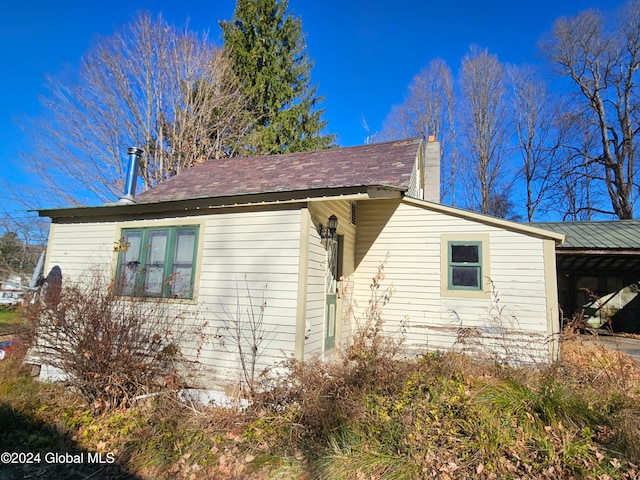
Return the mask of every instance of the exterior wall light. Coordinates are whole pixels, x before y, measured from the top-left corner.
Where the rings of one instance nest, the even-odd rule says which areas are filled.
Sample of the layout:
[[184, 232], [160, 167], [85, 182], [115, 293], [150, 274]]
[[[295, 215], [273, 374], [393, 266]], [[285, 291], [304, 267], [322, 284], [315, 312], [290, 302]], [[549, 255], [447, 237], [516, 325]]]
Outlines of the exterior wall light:
[[336, 232], [338, 228], [338, 219], [336, 215], [332, 214], [327, 221], [327, 225], [320, 224], [318, 228], [318, 232], [322, 239], [335, 238]]

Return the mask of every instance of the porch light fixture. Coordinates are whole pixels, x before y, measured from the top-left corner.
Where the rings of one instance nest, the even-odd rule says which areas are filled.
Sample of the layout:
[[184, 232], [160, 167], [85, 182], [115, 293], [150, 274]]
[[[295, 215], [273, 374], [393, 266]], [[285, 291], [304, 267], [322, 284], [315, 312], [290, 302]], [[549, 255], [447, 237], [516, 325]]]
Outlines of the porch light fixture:
[[318, 228], [318, 232], [322, 239], [335, 238], [336, 233], [338, 226], [338, 219], [336, 215], [332, 214], [327, 221], [327, 225], [320, 224]]

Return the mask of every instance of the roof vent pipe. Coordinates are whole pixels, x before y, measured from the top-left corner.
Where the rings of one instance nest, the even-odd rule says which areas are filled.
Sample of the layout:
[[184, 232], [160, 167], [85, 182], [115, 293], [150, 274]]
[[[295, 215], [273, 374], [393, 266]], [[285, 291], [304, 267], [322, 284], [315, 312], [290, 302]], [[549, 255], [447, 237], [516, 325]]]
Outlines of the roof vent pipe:
[[141, 149], [134, 147], [130, 147], [128, 150], [129, 159], [128, 170], [125, 185], [124, 195], [119, 199], [118, 204], [131, 204], [135, 203], [135, 194], [137, 179], [137, 175], [139, 163], [139, 160], [143, 153]]

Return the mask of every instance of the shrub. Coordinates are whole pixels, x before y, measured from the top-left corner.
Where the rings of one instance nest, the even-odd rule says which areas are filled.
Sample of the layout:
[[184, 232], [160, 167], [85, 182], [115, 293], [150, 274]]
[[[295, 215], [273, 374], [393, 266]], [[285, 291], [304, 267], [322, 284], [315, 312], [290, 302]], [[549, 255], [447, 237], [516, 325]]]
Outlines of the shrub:
[[349, 305], [349, 312], [353, 316], [354, 330], [349, 344], [337, 352], [335, 360], [326, 361], [318, 357], [305, 361], [291, 359], [285, 363], [287, 375], [270, 379], [272, 384], [255, 398], [256, 408], [275, 413], [279, 417], [274, 421], [283, 425], [284, 431], [278, 428], [272, 429], [272, 433], [304, 439], [303, 444], [325, 438], [340, 427], [344, 420], [358, 418], [362, 413], [361, 397], [372, 388], [376, 391], [386, 391], [401, 383], [401, 377], [406, 371], [402, 363], [397, 362], [397, 355], [402, 341], [383, 333], [383, 307], [390, 301], [394, 291], [392, 285], [384, 287], [383, 282], [385, 278], [384, 269], [388, 259], [388, 254], [379, 266], [370, 286], [371, 293], [367, 306], [358, 312], [355, 305]]
[[31, 307], [29, 314], [34, 323], [34, 351], [44, 363], [60, 369], [64, 374], [69, 384], [76, 388], [88, 402], [96, 408], [126, 405], [136, 396], [155, 391], [169, 384], [176, 386], [186, 363], [180, 353], [180, 341], [186, 333], [182, 327], [182, 316], [160, 301], [148, 302], [138, 298], [118, 296], [101, 274], [92, 274], [85, 283], [67, 283], [60, 292], [56, 302], [40, 302]]

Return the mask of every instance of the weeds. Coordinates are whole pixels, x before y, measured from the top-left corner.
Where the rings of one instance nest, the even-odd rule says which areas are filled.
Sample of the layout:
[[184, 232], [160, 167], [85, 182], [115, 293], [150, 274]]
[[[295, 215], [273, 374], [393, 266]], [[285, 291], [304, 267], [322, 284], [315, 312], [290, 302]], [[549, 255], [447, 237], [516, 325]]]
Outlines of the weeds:
[[[413, 359], [398, 358], [398, 342], [384, 339], [382, 306], [391, 299], [391, 291], [383, 288], [384, 272], [382, 267], [372, 283], [372, 297], [352, 343], [329, 363], [317, 358], [306, 362], [288, 361], [287, 373], [272, 379], [268, 389], [256, 391], [252, 407], [244, 411], [203, 408], [196, 416], [171, 393], [96, 413], [86, 401], [61, 388], [36, 384], [16, 360], [0, 363], [0, 416], [7, 425], [13, 425], [11, 442], [23, 448], [78, 448], [101, 452], [115, 452], [118, 463], [141, 479], [188, 478], [272, 479], [277, 478], [321, 479], [508, 478], [564, 478], [639, 479], [640, 442], [639, 365], [620, 354], [569, 340], [562, 345], [563, 363], [542, 368], [510, 365], [501, 361], [481, 363], [459, 352], [434, 353]], [[66, 305], [63, 293], [60, 305]]]
[[640, 443], [640, 408], [612, 383], [609, 390], [593, 389], [591, 385], [577, 380], [570, 359], [567, 366], [552, 365], [545, 368], [515, 367], [500, 363], [479, 363], [460, 353], [432, 354], [415, 361], [398, 359], [393, 348], [380, 350], [384, 343], [367, 336], [358, 355], [329, 364], [318, 361], [293, 363], [286, 381], [264, 395], [253, 413], [259, 417], [251, 426], [247, 441], [261, 453], [267, 452], [275, 472], [283, 470], [277, 459], [287, 458], [287, 472], [307, 471], [310, 478], [344, 479], [359, 478], [403, 479], [422, 478], [638, 478], [637, 461]]
[[451, 311], [452, 316], [459, 325], [454, 345], [458, 350], [482, 361], [495, 362], [514, 365], [537, 365], [546, 362], [548, 341], [554, 341], [537, 331], [522, 329], [517, 315], [509, 312], [508, 306], [501, 302], [499, 292], [492, 280], [488, 278], [491, 288], [491, 300], [485, 320], [485, 324], [471, 327], [465, 326], [464, 321], [456, 311]]
[[351, 315], [354, 326], [354, 332], [351, 342], [346, 351], [347, 360], [367, 363], [375, 358], [379, 354], [383, 354], [380, 358], [392, 356], [396, 354], [403, 340], [406, 318], [401, 327], [399, 340], [383, 333], [383, 309], [391, 300], [395, 291], [393, 284], [384, 287], [385, 274], [384, 270], [389, 258], [388, 253], [379, 265], [370, 285], [370, 297], [366, 306], [362, 312], [358, 312], [357, 305], [351, 305], [348, 309]]
[[[371, 367], [379, 381], [361, 381], [365, 363], [338, 361], [330, 364], [317, 361], [295, 364], [287, 381], [258, 396], [252, 408], [244, 412], [208, 408], [195, 415], [169, 395], [141, 401], [127, 408], [116, 408], [96, 414], [85, 402], [60, 387], [35, 383], [16, 360], [0, 362], [0, 414], [12, 433], [8, 438], [14, 448], [62, 451], [77, 448], [97, 452], [115, 452], [118, 463], [141, 479], [188, 478], [275, 478], [336, 479], [368, 478], [393, 479], [432, 478], [466, 479], [527, 478], [638, 478], [640, 427], [637, 393], [614, 380], [617, 371], [627, 374], [627, 383], [640, 376], [638, 365], [610, 372], [610, 376], [598, 375], [596, 368], [615, 368], [615, 360], [592, 362], [590, 349], [564, 350], [564, 365], [540, 369], [481, 364], [459, 353], [427, 355], [417, 360], [387, 359], [391, 352], [371, 353], [360, 358], [375, 359]], [[574, 375], [584, 365], [591, 365], [581, 376]]]
[[271, 387], [256, 397], [256, 407], [264, 409], [277, 426], [273, 430], [258, 429], [261, 435], [258, 440], [266, 443], [271, 435], [281, 438], [288, 437], [299, 441], [298, 449], [303, 450], [318, 439], [326, 438], [341, 427], [346, 418], [357, 419], [363, 414], [362, 406], [359, 402], [362, 396], [371, 391], [384, 391], [402, 380], [402, 372], [396, 359], [401, 341], [383, 334], [383, 308], [392, 298], [393, 286], [384, 286], [384, 269], [388, 255], [379, 266], [370, 286], [371, 294], [367, 305], [359, 315], [354, 305], [348, 309], [354, 317], [354, 331], [349, 345], [338, 353], [333, 361], [326, 361], [318, 357], [307, 361], [289, 360], [285, 363], [286, 376], [271, 378]]

